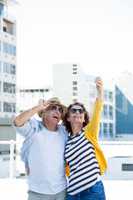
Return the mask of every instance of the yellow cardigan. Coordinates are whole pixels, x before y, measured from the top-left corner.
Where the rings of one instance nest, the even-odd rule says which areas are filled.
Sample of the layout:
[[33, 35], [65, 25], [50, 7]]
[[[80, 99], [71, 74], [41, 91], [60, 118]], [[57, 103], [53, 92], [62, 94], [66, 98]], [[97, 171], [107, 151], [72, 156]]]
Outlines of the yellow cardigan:
[[[92, 118], [90, 122], [88, 123], [84, 129], [86, 139], [88, 139], [92, 144], [95, 150], [96, 159], [97, 159], [99, 166], [101, 175], [104, 174], [104, 173], [107, 168], [107, 163], [103, 153], [98, 143], [98, 138], [100, 123], [100, 117], [103, 105], [103, 104], [102, 100], [97, 99], [95, 103], [95, 105]], [[66, 166], [66, 174], [68, 177], [70, 173], [70, 169], [68, 163]]]

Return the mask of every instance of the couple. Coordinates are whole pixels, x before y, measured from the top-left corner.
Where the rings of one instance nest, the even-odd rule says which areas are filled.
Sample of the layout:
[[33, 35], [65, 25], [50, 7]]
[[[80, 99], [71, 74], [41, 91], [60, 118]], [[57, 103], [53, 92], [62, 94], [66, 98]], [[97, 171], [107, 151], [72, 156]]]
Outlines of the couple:
[[[67, 109], [60, 103], [58, 99], [53, 98], [46, 102], [43, 102], [36, 106], [22, 113], [15, 118], [14, 122], [14, 126], [17, 132], [26, 138], [25, 139], [22, 149], [22, 157], [28, 172], [28, 184], [29, 188], [28, 195], [28, 200], [101, 200], [105, 200], [104, 188], [101, 179], [100, 175], [103, 174], [106, 169], [106, 161], [102, 152], [98, 144], [98, 136], [100, 120], [100, 116], [103, 102], [103, 85], [101, 79], [96, 79], [97, 97], [92, 118], [89, 123], [89, 116], [83, 104], [77, 102], [70, 105]], [[42, 119], [42, 122], [32, 118], [37, 112]], [[59, 123], [62, 118], [62, 124]], [[66, 169], [66, 175], [65, 172], [65, 167]]]

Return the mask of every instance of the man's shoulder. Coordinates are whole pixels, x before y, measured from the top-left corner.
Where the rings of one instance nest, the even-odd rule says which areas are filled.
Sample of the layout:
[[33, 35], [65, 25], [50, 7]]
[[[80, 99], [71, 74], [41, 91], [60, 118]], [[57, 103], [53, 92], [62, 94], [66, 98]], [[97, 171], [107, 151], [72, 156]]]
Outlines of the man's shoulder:
[[58, 128], [59, 132], [63, 135], [64, 135], [65, 140], [67, 141], [68, 137], [68, 133], [65, 126], [61, 124], [58, 126]]
[[64, 125], [63, 124], [59, 124], [58, 127], [59, 131], [60, 130], [66, 131], [66, 129]]

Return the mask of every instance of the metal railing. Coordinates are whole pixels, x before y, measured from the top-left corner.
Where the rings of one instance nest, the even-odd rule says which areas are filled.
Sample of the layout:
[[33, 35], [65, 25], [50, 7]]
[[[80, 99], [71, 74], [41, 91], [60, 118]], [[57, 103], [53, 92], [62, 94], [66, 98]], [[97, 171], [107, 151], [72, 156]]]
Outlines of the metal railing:
[[15, 173], [14, 165], [15, 167], [14, 162], [15, 162], [14, 158], [15, 154], [14, 155], [15, 149], [16, 141], [12, 140], [8, 141], [0, 141], [0, 145], [10, 145], [10, 149], [9, 160], [9, 178], [13, 178], [15, 176], [14, 171]]
[[[8, 141], [10, 140], [6, 141], [0, 141], [0, 145], [10, 145], [9, 161], [9, 178], [13, 178], [16, 177], [16, 160], [13, 158], [17, 157], [16, 153], [15, 152], [18, 143], [16, 141], [12, 140]], [[133, 145], [133, 141], [100, 141], [100, 143], [103, 148], [107, 148], [107, 150], [104, 152], [106, 153], [108, 149], [108, 153], [110, 156], [111, 154], [109, 145], [110, 146], [112, 146], [114, 150], [115, 151], [117, 150], [115, 149], [114, 148], [114, 147], [116, 148], [115, 146], [119, 145], [119, 150], [122, 145], [126, 146], [125, 147], [125, 148], [129, 148], [130, 146], [131, 151], [131, 155], [133, 155], [133, 148], [132, 150]], [[123, 152], [122, 155], [124, 152], [122, 149]]]

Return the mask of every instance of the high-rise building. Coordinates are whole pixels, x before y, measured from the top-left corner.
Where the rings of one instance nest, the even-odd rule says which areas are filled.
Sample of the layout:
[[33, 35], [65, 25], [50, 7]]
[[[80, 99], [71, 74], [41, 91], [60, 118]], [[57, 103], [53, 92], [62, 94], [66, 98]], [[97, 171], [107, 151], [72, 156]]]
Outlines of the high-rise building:
[[111, 89], [107, 88], [104, 91], [104, 104], [103, 108], [101, 124], [100, 135], [101, 138], [107, 140], [115, 140], [116, 135], [116, 131], [115, 127], [116, 125], [115, 108], [115, 92], [114, 87], [112, 84], [112, 89], [110, 88]]
[[[53, 65], [53, 94], [54, 96], [58, 96], [64, 104], [68, 105], [71, 103], [76, 101], [83, 102], [89, 111], [91, 101], [88, 101], [89, 97], [89, 92], [91, 93], [92, 88], [94, 89], [95, 85], [94, 84], [95, 77], [89, 76], [91, 77], [86, 76], [86, 75], [82, 70], [79, 64], [57, 64]], [[96, 94], [97, 93], [93, 93], [93, 97], [91, 100], [93, 99], [93, 101]], [[96, 90], [92, 91], [94, 92]]]
[[[11, 125], [11, 118], [14, 114], [16, 110], [16, 20], [12, 17], [9, 15], [7, 7], [8, 7], [8, 1], [1, 0], [0, 3], [0, 97], [1, 95], [0, 102], [0, 140], [7, 140], [14, 139], [16, 138], [15, 133]], [[8, 147], [3, 147], [1, 144], [0, 148], [0, 152], [3, 151], [7, 151], [5, 150], [10, 148]]]
[[119, 140], [121, 139], [124, 140], [133, 140], [133, 92], [132, 88], [133, 82], [133, 74], [132, 74], [128, 72], [123, 72], [116, 81], [116, 88], [115, 86], [116, 94], [116, 110], [115, 108], [116, 116], [116, 135]]
[[[83, 72], [79, 64], [56, 64], [54, 65], [53, 66], [53, 96], [57, 96], [61, 99], [64, 104], [68, 105], [74, 101], [78, 101], [84, 103], [85, 106], [89, 112], [90, 116], [91, 116], [95, 99], [96, 99], [96, 92], [95, 81], [96, 77], [94, 76], [88, 75]], [[101, 121], [100, 137], [104, 140], [111, 140], [115, 138], [115, 100], [114, 87], [112, 83], [112, 87], [110, 89], [106, 88], [104, 91], [104, 106]]]

